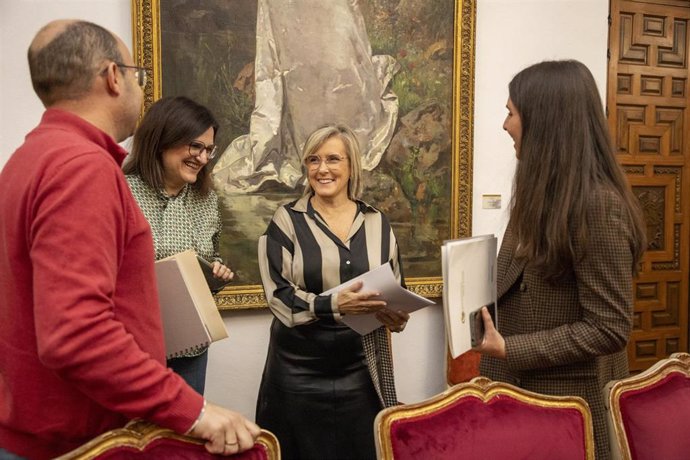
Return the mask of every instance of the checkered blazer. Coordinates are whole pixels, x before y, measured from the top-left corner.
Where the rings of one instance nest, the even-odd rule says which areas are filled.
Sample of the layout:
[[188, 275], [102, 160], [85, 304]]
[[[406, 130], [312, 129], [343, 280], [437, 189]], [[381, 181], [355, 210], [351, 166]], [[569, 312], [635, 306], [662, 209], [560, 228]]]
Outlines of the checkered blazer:
[[633, 303], [632, 280], [631, 222], [621, 199], [613, 191], [599, 190], [593, 194], [588, 206], [587, 215], [589, 230], [587, 247], [575, 244], [576, 262], [570, 274], [554, 284], [547, 282], [540, 271], [526, 260], [514, 258], [517, 242], [509, 223], [498, 258], [498, 329], [506, 341], [506, 361], [482, 356], [480, 372], [491, 379], [511, 383], [528, 390], [551, 395], [576, 395], [584, 398], [592, 409], [598, 458], [608, 458], [608, 439], [602, 388], [610, 380], [628, 376], [626, 346], [632, 326]]

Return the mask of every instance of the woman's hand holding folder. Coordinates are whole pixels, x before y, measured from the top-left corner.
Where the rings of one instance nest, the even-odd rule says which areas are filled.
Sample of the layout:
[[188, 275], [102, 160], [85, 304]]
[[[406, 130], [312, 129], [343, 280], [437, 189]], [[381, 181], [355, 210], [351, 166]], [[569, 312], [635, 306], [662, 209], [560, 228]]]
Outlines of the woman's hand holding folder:
[[506, 355], [505, 344], [505, 340], [495, 327], [490, 313], [486, 305], [480, 311], [484, 329], [483, 339], [480, 341], [479, 345], [473, 348], [476, 351], [500, 359], [505, 359]]

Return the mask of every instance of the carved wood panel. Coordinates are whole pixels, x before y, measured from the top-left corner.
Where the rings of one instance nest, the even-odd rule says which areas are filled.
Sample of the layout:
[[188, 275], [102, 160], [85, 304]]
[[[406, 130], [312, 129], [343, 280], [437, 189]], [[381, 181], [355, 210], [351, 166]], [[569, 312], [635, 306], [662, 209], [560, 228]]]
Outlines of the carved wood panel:
[[657, 0], [635, 1], [611, 0], [609, 44], [609, 68], [607, 100], [609, 124], [617, 149], [618, 157], [641, 204], [645, 215], [648, 245], [634, 289], [635, 305], [633, 332], [628, 348], [631, 371], [640, 371], [674, 352], [688, 350], [688, 281], [690, 273], [690, 115], [688, 111], [689, 77], [688, 67], [690, 43], [688, 28], [690, 24], [690, 0]]

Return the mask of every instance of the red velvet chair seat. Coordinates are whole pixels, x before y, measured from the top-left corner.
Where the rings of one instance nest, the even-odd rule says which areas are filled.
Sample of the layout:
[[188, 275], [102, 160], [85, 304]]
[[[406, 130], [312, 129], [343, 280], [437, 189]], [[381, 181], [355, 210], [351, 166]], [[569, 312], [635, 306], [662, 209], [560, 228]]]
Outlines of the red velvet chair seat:
[[555, 397], [535, 394], [503, 383], [492, 382], [484, 378], [475, 378], [468, 384], [460, 384], [429, 400], [420, 403], [393, 407], [382, 411], [376, 419], [377, 445], [380, 458], [409, 459], [558, 459], [563, 460], [593, 458], [592, 420], [588, 407], [582, 399], [573, 397]]
[[129, 446], [117, 447], [111, 449], [96, 457], [99, 460], [182, 460], [197, 459], [201, 460], [210, 459], [255, 460], [265, 460], [270, 458], [267, 451], [266, 447], [260, 444], [256, 444], [253, 448], [245, 452], [228, 457], [220, 455], [215, 455], [208, 452], [202, 444], [192, 444], [175, 439], [164, 438], [160, 438], [151, 442], [141, 449]]
[[660, 361], [649, 369], [638, 375], [609, 383], [607, 387], [610, 425], [612, 429], [612, 451], [617, 458], [641, 460], [664, 459], [683, 459], [690, 458], [690, 437], [687, 433], [690, 426], [690, 356], [686, 353], [679, 353]]

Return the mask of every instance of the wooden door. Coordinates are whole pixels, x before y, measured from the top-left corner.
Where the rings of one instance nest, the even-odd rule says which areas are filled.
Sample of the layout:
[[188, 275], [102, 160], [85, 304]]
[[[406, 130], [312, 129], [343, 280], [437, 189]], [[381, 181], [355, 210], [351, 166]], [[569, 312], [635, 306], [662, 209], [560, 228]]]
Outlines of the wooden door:
[[690, 221], [690, 114], [688, 110], [689, 84], [690, 0], [656, 0], [636, 1], [610, 0], [609, 65], [607, 100], [609, 124], [617, 149], [618, 157], [643, 208], [647, 227], [648, 249], [643, 259], [641, 273], [634, 285], [635, 305], [634, 328], [628, 348], [631, 372], [640, 371], [675, 351], [688, 351], [688, 296]]

